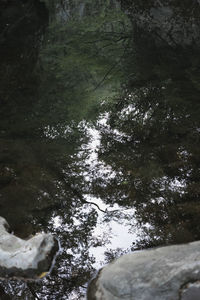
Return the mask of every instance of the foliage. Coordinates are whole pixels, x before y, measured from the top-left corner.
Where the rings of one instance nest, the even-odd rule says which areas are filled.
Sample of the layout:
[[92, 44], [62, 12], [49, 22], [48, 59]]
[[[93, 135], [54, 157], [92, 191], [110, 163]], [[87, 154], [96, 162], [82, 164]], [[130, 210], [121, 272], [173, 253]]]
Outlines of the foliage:
[[[94, 270], [93, 266], [94, 260], [89, 250], [96, 245], [101, 246], [104, 242], [91, 236], [97, 221], [97, 213], [85, 199], [84, 195], [89, 193], [91, 188], [84, 176], [85, 168], [84, 159], [88, 155], [87, 151], [81, 156], [82, 145], [86, 144], [88, 137], [85, 123], [79, 123], [83, 118], [94, 119], [100, 101], [117, 87], [120, 76], [121, 58], [124, 48], [125, 21], [121, 12], [113, 13], [112, 8], [99, 10], [92, 18], [92, 11], [81, 19], [71, 19], [65, 22], [55, 19], [45, 34], [48, 21], [48, 13], [43, 5], [38, 7], [32, 6], [37, 2], [28, 1], [24, 9], [21, 2], [17, 2], [17, 17], [9, 21], [20, 25], [2, 43], [2, 49], [10, 49], [0, 59], [2, 77], [0, 98], [2, 106], [0, 122], [1, 127], [0, 136], [1, 145], [0, 156], [0, 183], [1, 213], [9, 222], [15, 233], [23, 238], [42, 230], [54, 232], [60, 240], [62, 248], [54, 273], [50, 277], [39, 282], [25, 284], [19, 281], [2, 281], [1, 285], [4, 290], [0, 293], [6, 297], [5, 293], [17, 299], [30, 299], [39, 297], [43, 299], [67, 299], [72, 293], [81, 297], [85, 291], [85, 285]], [[14, 39], [14, 34], [20, 36], [20, 31], [23, 38]], [[7, 10], [15, 10], [15, 2]], [[59, 225], [55, 226], [55, 218], [59, 218]], [[34, 25], [27, 22], [28, 17], [33, 21]], [[10, 47], [11, 40], [14, 45]], [[116, 61], [119, 65], [116, 69]], [[43, 11], [38, 8], [43, 7]]]
[[94, 184], [95, 192], [104, 197], [104, 201], [113, 203], [117, 202], [120, 206], [136, 208], [135, 216], [144, 229], [143, 241], [138, 241], [134, 248], [160, 245], [194, 240], [199, 238], [199, 226], [196, 222], [199, 215], [199, 206], [198, 202], [199, 192], [197, 188], [199, 184], [199, 157], [198, 153], [199, 143], [199, 119], [200, 107], [198, 98], [199, 94], [199, 73], [198, 69], [199, 61], [197, 51], [189, 47], [173, 49], [165, 46], [164, 52], [145, 35], [141, 39], [135, 39], [133, 53], [127, 57], [127, 81], [120, 95], [102, 109], [107, 111], [108, 115], [107, 124], [101, 127], [102, 143], [99, 153], [99, 158], [112, 168], [116, 176], [107, 181], [106, 188], [103, 178], [96, 178]]
[[[85, 117], [95, 115], [95, 110], [97, 110], [97, 106], [103, 98], [114, 93], [119, 86], [119, 81], [122, 75], [122, 61], [127, 42], [129, 38], [128, 32], [129, 26], [128, 22], [123, 13], [118, 10], [108, 9], [106, 2], [95, 16], [86, 15], [79, 19], [55, 20], [51, 25], [45, 39], [46, 45], [40, 55], [40, 62], [39, 66], [43, 69], [40, 75], [41, 80], [40, 89], [41, 98], [36, 109], [39, 112], [43, 110], [41, 108], [47, 100], [49, 104], [45, 106], [45, 117], [50, 122], [56, 122], [55, 117], [62, 121], [66, 119], [70, 113], [71, 118], [80, 120]], [[91, 13], [93, 8], [90, 7]]]

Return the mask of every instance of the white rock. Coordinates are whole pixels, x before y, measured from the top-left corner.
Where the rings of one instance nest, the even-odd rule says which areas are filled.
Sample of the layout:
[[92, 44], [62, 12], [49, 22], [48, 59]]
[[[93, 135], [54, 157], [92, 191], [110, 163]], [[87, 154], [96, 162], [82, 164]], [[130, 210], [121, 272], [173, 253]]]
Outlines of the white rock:
[[200, 241], [187, 244], [170, 246], [141, 251], [123, 256], [105, 267], [100, 271], [98, 276], [90, 283], [88, 290], [88, 300], [130, 300], [134, 299], [141, 300], [176, 300], [181, 299], [182, 288], [191, 282], [192, 283], [200, 281]]
[[6, 230], [10, 227], [9, 226], [6, 220], [2, 217], [0, 217], [0, 277], [15, 277], [34, 278], [38, 278], [42, 274], [48, 272], [51, 267], [52, 261], [54, 256], [58, 249], [58, 243], [56, 239], [50, 234], [40, 233], [31, 238], [27, 240], [21, 239], [10, 233]]

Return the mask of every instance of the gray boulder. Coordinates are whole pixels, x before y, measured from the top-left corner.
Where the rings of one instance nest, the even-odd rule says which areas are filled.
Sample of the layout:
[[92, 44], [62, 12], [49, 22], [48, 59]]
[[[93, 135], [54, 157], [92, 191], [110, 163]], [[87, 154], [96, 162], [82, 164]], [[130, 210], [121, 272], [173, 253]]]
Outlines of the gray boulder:
[[12, 234], [8, 232], [9, 226], [6, 220], [2, 217], [0, 217], [0, 278], [6, 278], [13, 277], [29, 279], [35, 279], [43, 277], [51, 268], [55, 255], [58, 250], [58, 242], [51, 234], [41, 233], [37, 234], [31, 238], [27, 240], [23, 240]]
[[105, 266], [91, 282], [88, 287], [87, 300], [132, 300], [142, 300], [195, 300], [200, 299], [200, 286], [199, 282], [200, 278], [200, 241], [187, 244], [168, 246], [154, 249], [141, 251], [122, 256], [109, 265]]

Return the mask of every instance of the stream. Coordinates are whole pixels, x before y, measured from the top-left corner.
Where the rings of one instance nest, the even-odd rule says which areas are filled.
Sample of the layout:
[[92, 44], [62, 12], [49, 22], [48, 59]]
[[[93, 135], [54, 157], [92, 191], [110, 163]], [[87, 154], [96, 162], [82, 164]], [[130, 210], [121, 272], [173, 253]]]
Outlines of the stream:
[[[129, 1], [73, 0], [38, 1], [29, 0], [11, 1], [4, 0], [0, 5], [0, 104], [0, 215], [8, 221], [15, 235], [25, 239], [40, 231], [53, 233], [60, 241], [61, 249], [51, 274], [40, 280], [29, 282], [13, 279], [0, 281], [0, 298], [13, 299], [71, 300], [86, 299], [87, 284], [101, 267], [124, 254], [153, 247], [190, 242], [200, 239], [200, 204], [199, 200], [200, 160], [200, 110], [199, 93], [200, 89], [198, 20], [195, 11], [188, 6], [186, 10], [172, 5], [163, 9], [149, 8], [135, 0], [135, 7]], [[188, 39], [189, 31], [185, 30], [183, 37], [178, 25], [190, 22], [194, 28], [192, 38]], [[170, 29], [171, 37], [165, 33], [171, 21], [174, 27]], [[156, 27], [157, 22], [165, 22], [166, 27]], [[177, 25], [172, 13], [174, 8], [177, 15]], [[146, 27], [145, 22], [154, 24]], [[189, 20], [187, 13], [192, 15]]]

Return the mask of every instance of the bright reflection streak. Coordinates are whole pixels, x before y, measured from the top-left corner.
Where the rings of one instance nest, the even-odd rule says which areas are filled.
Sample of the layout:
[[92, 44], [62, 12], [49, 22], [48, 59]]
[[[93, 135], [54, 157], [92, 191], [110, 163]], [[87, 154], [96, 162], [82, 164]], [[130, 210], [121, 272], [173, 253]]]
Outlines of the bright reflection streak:
[[[95, 208], [98, 214], [97, 225], [93, 231], [93, 236], [94, 240], [100, 240], [103, 246], [95, 246], [90, 249], [90, 254], [95, 257], [95, 262], [92, 266], [97, 269], [101, 267], [105, 262], [105, 251], [114, 251], [118, 249], [124, 250], [129, 249], [129, 252], [132, 245], [136, 240], [140, 232], [140, 231], [137, 227], [136, 219], [133, 218], [134, 213], [134, 209], [120, 208], [118, 204], [115, 204], [111, 207], [105, 203], [102, 199], [90, 194], [82, 195], [87, 202], [82, 208], [82, 211], [89, 213], [91, 208]], [[80, 160], [87, 152], [88, 156], [82, 160], [84, 172], [83, 173], [84, 179], [88, 182], [92, 182], [94, 175], [110, 179], [115, 177], [116, 173], [112, 170], [111, 166], [107, 165], [98, 159], [98, 151], [101, 146], [101, 137], [100, 130], [98, 130], [84, 121], [79, 124], [79, 128], [84, 128], [89, 138], [88, 144], [83, 144], [78, 154], [77, 154]], [[67, 224], [63, 224], [63, 219], [57, 215], [51, 218], [53, 219], [51, 221], [55, 229], [61, 228], [69, 229]], [[97, 121], [97, 126], [103, 126], [110, 130], [107, 121], [110, 115], [105, 114]], [[78, 219], [74, 215], [73, 222], [74, 225], [80, 225]], [[115, 130], [116, 137], [121, 138], [122, 134]], [[111, 214], [108, 219], [105, 217]], [[68, 253], [70, 253], [70, 249], [67, 249]], [[135, 228], [134, 232], [130, 229]], [[115, 216], [115, 211], [118, 214]]]
[[[131, 215], [131, 225], [135, 225], [135, 233], [129, 231], [130, 225], [126, 224], [126, 219], [121, 218], [117, 218], [111, 217], [109, 221], [104, 220], [105, 214], [97, 208], [97, 206], [102, 210], [108, 212], [118, 211], [120, 213], [121, 208], [116, 204], [114, 206], [110, 207], [104, 203], [102, 199], [95, 197], [95, 196], [86, 194], [84, 197], [87, 202], [91, 202], [91, 205], [97, 210], [98, 214], [98, 218], [97, 225], [93, 232], [93, 236], [103, 241], [103, 246], [92, 247], [90, 250], [91, 255], [92, 255], [96, 258], [96, 262], [93, 266], [98, 269], [101, 265], [105, 264], [105, 257], [104, 252], [108, 250], [115, 250], [120, 248], [121, 250], [130, 249], [133, 243], [136, 242], [139, 232], [136, 226], [136, 220], [132, 217], [134, 212], [133, 208], [125, 210], [125, 207], [122, 211], [122, 215], [125, 214], [126, 216]], [[110, 166], [98, 160], [98, 151], [101, 146], [101, 135], [99, 130], [86, 124], [86, 128], [87, 134], [91, 137], [88, 143], [82, 146], [82, 148], [79, 154], [81, 156], [86, 150], [89, 154], [87, 158], [84, 163], [87, 167], [83, 175], [86, 181], [92, 182], [93, 178], [93, 170], [97, 176], [108, 176], [109, 179], [115, 177], [115, 173]], [[97, 125], [108, 127], [107, 122], [109, 115], [105, 114], [98, 120]], [[114, 134], [120, 138], [124, 135], [115, 130]], [[91, 209], [88, 207], [88, 211]], [[97, 205], [96, 207], [94, 203]]]

